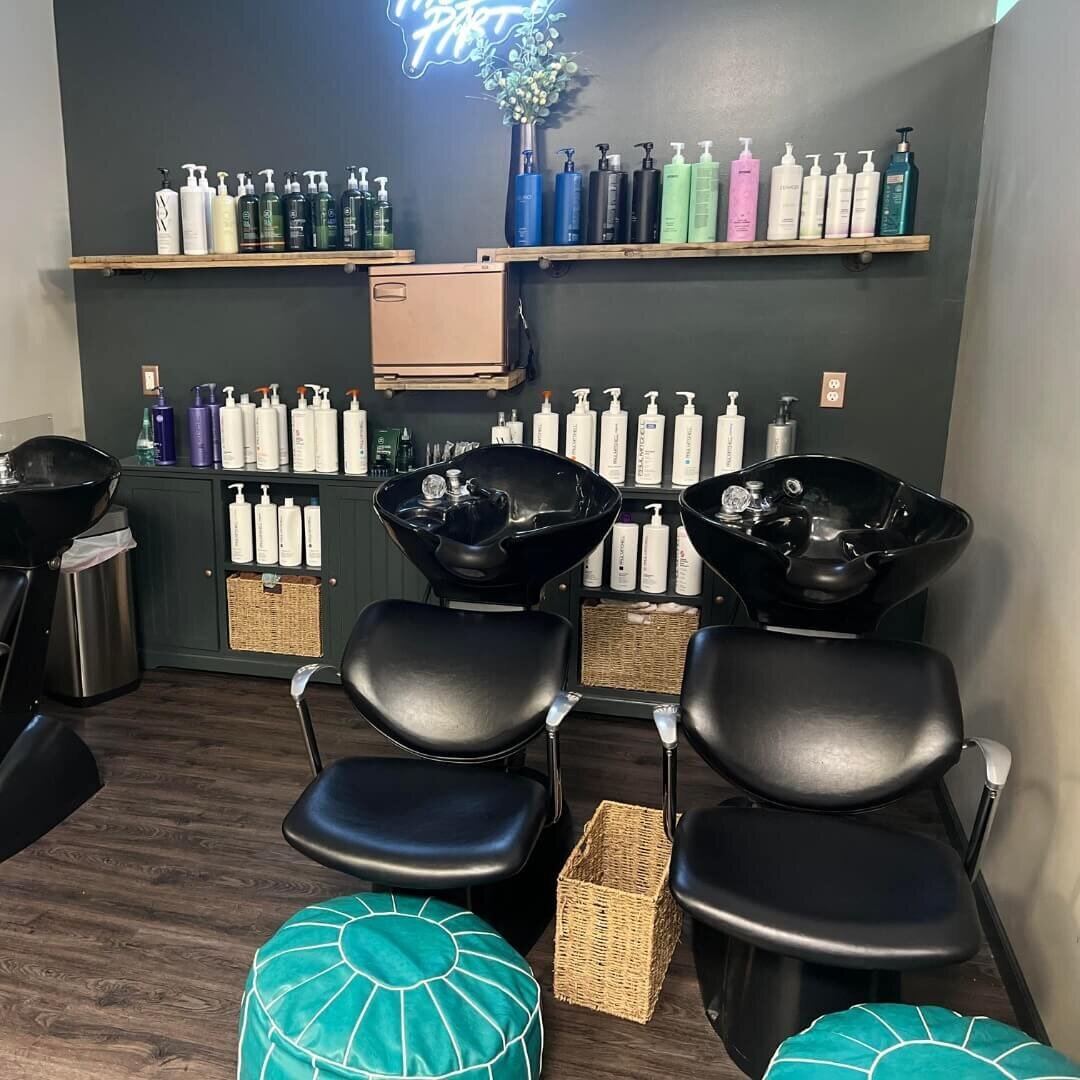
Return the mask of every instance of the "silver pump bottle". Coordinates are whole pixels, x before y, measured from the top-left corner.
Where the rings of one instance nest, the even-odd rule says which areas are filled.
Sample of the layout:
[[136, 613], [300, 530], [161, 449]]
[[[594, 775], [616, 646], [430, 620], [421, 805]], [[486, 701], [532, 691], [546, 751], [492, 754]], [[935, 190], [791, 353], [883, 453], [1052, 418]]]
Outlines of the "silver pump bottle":
[[782, 395], [779, 400], [777, 418], [768, 425], [767, 432], [765, 458], [769, 459], [794, 454], [796, 446], [797, 422], [791, 415], [792, 406], [798, 402], [798, 398], [791, 395]]

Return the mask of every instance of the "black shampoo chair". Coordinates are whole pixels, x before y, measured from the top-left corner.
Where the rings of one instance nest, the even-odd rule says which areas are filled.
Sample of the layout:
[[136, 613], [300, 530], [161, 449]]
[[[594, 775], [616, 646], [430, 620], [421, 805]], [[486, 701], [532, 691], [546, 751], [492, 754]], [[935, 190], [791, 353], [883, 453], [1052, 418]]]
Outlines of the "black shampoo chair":
[[[953, 669], [946, 656], [919, 644], [869, 639], [812, 638], [751, 629], [708, 628], [694, 636], [688, 650], [680, 707], [663, 706], [653, 712], [664, 748], [664, 819], [673, 844], [671, 890], [693, 921], [695, 962], [707, 1015], [736, 1064], [751, 1077], [762, 1077], [778, 1044], [822, 1015], [868, 1001], [899, 1000], [900, 972], [964, 961], [978, 951], [980, 931], [971, 885], [1011, 759], [1008, 749], [990, 740], [964, 739], [961, 708]], [[854, 813], [877, 808], [919, 788], [936, 784], [972, 744], [986, 757], [987, 781], [965, 859], [938, 840], [882, 826]], [[679, 729], [708, 764], [748, 796], [733, 803], [677, 815], [676, 768]]]

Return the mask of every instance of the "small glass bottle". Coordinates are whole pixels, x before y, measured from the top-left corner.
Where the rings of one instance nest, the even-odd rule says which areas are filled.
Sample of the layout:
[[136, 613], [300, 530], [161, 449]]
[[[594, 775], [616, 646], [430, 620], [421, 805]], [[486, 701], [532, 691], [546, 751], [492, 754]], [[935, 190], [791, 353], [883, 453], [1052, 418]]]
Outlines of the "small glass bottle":
[[137, 464], [151, 466], [155, 465], [155, 447], [148, 407], [144, 409], [141, 429], [136, 441], [135, 454]]
[[412, 438], [408, 428], [404, 428], [398, 445], [396, 465], [396, 472], [400, 474], [412, 471], [414, 467], [414, 450]]

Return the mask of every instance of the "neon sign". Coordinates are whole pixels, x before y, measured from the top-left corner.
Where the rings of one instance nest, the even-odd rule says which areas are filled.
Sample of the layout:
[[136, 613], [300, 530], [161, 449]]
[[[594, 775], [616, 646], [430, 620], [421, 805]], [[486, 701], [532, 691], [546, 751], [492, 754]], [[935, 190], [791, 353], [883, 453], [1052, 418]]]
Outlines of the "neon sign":
[[479, 35], [497, 45], [505, 42], [530, 9], [542, 14], [553, 0], [523, 0], [517, 3], [510, 0], [387, 0], [387, 17], [401, 32], [406, 51], [402, 63], [403, 73], [410, 78], [420, 78], [430, 65], [459, 64], [467, 61]]

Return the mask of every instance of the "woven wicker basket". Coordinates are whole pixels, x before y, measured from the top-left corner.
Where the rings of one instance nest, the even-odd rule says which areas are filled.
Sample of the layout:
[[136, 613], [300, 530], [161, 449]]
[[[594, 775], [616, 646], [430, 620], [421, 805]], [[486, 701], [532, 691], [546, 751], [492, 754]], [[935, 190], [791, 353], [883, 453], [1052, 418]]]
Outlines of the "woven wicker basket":
[[559, 876], [555, 940], [554, 991], [556, 998], [644, 1024], [651, 1018], [673, 953], [680, 936], [682, 915], [667, 887], [671, 847], [665, 836], [661, 811], [610, 801], [601, 802]]
[[320, 606], [320, 580], [314, 577], [291, 575], [279, 576], [275, 585], [264, 584], [263, 575], [255, 573], [237, 573], [229, 576], [226, 581], [230, 648], [234, 650], [284, 654], [292, 656], [320, 657], [322, 653]]
[[680, 694], [687, 644], [699, 627], [700, 613], [696, 607], [684, 613], [651, 612], [645, 615], [644, 622], [630, 622], [626, 616], [634, 611], [632, 605], [584, 602], [581, 611], [581, 682], [585, 685], [674, 694]]

